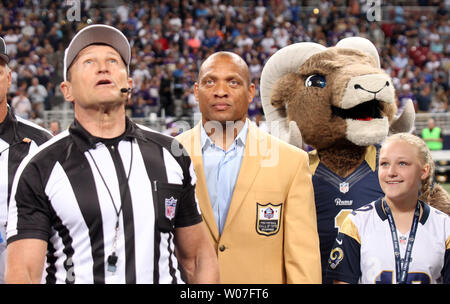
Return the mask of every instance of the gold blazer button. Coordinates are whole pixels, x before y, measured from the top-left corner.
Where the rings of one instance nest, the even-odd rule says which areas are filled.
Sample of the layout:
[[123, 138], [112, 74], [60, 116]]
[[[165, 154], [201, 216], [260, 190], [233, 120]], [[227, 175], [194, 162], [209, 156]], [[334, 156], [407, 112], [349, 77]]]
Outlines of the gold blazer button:
[[219, 249], [221, 252], [225, 251], [226, 247], [223, 245], [222, 244], [219, 248]]

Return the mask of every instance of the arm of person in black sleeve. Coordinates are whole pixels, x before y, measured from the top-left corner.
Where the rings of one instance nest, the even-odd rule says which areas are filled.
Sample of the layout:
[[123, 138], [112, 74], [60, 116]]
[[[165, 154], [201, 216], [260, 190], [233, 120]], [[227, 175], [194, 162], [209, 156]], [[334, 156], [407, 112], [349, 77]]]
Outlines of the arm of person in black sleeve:
[[184, 227], [197, 224], [202, 222], [202, 218], [195, 195], [195, 185], [191, 185], [189, 184], [184, 187], [183, 195], [182, 196], [180, 205], [178, 207], [177, 213], [175, 219], [175, 227]]
[[176, 255], [184, 270], [189, 284], [206, 283], [219, 283], [219, 268], [216, 254], [208, 235], [205, 224], [203, 222], [195, 195], [195, 183], [196, 179], [192, 164], [187, 156], [187, 170], [184, 170], [185, 178], [185, 190], [176, 216], [175, 227], [176, 225], [175, 233]]
[[40, 283], [47, 250], [47, 243], [50, 233], [50, 215], [48, 199], [44, 191], [43, 186], [39, 184], [41, 177], [37, 168], [32, 164], [28, 164], [23, 171], [19, 168], [13, 186], [9, 207], [7, 235], [8, 235], [7, 260], [5, 279], [7, 283]]
[[[350, 233], [340, 232], [337, 237], [330, 253], [326, 275], [330, 279], [334, 281], [334, 283], [344, 283], [357, 284], [361, 275], [360, 262], [360, 249], [361, 247], [359, 237]], [[341, 229], [345, 230], [346, 221], [352, 221], [347, 217]]]

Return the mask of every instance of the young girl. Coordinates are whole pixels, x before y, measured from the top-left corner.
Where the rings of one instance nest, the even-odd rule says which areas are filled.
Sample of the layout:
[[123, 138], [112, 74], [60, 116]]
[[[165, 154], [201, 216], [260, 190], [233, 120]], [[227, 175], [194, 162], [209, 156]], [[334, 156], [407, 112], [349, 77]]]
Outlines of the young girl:
[[327, 276], [336, 283], [379, 283], [383, 284], [428, 283], [450, 283], [450, 217], [418, 199], [420, 190], [421, 197], [428, 197], [432, 183], [434, 164], [427, 146], [419, 137], [405, 133], [399, 133], [387, 138], [380, 151], [379, 164], [379, 181], [385, 196], [352, 212], [344, 221], [330, 255]]

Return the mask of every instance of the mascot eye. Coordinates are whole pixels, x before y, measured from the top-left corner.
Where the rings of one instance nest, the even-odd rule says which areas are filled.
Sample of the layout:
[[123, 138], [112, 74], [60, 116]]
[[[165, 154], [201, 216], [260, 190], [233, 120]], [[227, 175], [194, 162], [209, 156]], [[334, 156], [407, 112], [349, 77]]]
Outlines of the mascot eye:
[[308, 87], [315, 87], [324, 88], [326, 85], [326, 80], [325, 76], [315, 74], [308, 76], [305, 81], [305, 86]]

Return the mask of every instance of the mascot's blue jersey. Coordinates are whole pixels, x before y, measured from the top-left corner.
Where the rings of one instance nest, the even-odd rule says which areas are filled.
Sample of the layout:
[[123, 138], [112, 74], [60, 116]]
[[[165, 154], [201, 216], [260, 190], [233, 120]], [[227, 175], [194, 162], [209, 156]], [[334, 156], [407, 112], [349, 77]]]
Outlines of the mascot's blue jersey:
[[312, 179], [314, 189], [320, 245], [322, 268], [322, 277], [324, 283], [333, 283], [326, 279], [325, 275], [328, 263], [328, 258], [333, 245], [338, 233], [339, 229], [347, 215], [353, 210], [367, 204], [384, 195], [378, 182], [377, 156], [380, 146], [370, 146], [366, 152], [365, 161], [351, 174], [345, 178], [340, 177], [333, 172], [321, 163], [314, 151], [310, 154], [310, 163], [314, 173]]

